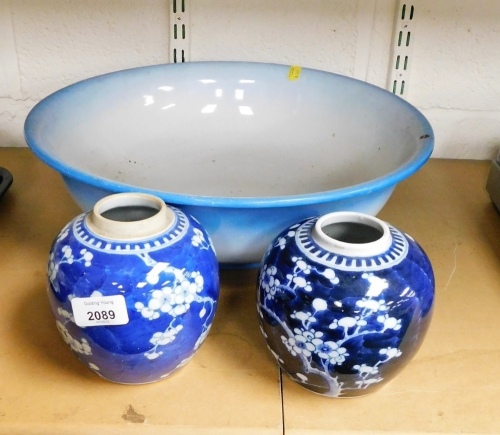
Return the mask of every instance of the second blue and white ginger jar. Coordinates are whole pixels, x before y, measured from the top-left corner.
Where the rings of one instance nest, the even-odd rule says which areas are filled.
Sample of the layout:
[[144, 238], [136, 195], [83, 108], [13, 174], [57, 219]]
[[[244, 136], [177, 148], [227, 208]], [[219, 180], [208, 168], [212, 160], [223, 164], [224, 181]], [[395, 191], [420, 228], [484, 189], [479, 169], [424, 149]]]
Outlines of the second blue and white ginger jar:
[[259, 273], [257, 306], [261, 329], [270, 350], [283, 370], [296, 382], [311, 391], [328, 397], [351, 397], [365, 395], [376, 390], [399, 373], [414, 356], [424, 340], [432, 315], [434, 296], [434, 276], [430, 261], [422, 249], [411, 237], [392, 226], [372, 216], [354, 212], [338, 212], [305, 220], [290, 227], [277, 236], [264, 256]]

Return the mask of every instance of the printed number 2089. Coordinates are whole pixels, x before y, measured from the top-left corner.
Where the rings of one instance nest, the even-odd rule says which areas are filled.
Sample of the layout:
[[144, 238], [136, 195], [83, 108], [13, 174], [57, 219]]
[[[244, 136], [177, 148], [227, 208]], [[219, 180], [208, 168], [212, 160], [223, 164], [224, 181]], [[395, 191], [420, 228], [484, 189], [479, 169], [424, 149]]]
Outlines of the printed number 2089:
[[115, 319], [115, 312], [112, 310], [105, 310], [101, 311], [89, 311], [87, 312], [88, 318], [89, 321], [93, 321], [106, 320], [111, 319], [111, 320]]

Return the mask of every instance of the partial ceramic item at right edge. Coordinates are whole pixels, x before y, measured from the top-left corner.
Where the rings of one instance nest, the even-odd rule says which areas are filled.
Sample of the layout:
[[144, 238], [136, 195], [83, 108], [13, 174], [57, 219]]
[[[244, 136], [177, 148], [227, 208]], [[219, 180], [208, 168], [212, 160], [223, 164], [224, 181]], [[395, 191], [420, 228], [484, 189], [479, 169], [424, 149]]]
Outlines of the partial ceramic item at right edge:
[[336, 212], [319, 217], [311, 218], [291, 226], [276, 237], [265, 254], [259, 271], [257, 308], [262, 332], [272, 353], [281, 367], [295, 382], [316, 393], [331, 397], [352, 397], [365, 395], [375, 391], [399, 373], [414, 356], [422, 344], [431, 320], [434, 298], [434, 276], [430, 261], [420, 246], [411, 237], [390, 225], [372, 216], [354, 212]]

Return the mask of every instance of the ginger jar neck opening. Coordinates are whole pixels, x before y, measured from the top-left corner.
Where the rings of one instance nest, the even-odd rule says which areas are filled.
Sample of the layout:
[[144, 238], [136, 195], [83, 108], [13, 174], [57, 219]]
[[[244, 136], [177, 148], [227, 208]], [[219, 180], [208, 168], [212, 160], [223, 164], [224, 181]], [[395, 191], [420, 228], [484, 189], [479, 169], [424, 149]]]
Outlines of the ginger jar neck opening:
[[105, 197], [96, 203], [86, 219], [86, 223], [89, 229], [99, 236], [116, 240], [135, 240], [153, 237], [167, 230], [175, 224], [175, 216], [172, 210], [167, 207], [163, 200], [155, 196], [141, 193], [120, 193]]
[[370, 257], [382, 254], [390, 248], [392, 243], [392, 238], [391, 233], [387, 224], [381, 220], [375, 217], [355, 212], [335, 212], [323, 216], [319, 218], [312, 229], [311, 234], [312, 238], [319, 246], [327, 251], [344, 256], [353, 257]]

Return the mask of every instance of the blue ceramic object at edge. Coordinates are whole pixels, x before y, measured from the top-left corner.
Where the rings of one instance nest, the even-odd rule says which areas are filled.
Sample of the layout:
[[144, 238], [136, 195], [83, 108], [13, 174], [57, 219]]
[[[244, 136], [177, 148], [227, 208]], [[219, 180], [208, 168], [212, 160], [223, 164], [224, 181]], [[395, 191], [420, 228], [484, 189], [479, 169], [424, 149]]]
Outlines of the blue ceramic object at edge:
[[415, 354], [423, 341], [431, 319], [434, 297], [434, 278], [430, 261], [422, 249], [411, 237], [377, 218], [356, 212], [339, 212], [305, 220], [284, 230], [271, 244], [262, 261], [258, 281], [258, 298], [257, 305], [261, 328], [269, 348], [281, 367], [294, 381], [313, 392], [332, 397], [349, 397], [365, 395], [376, 390], [399, 373]]
[[[166, 377], [188, 362], [207, 336], [215, 314], [219, 292], [218, 264], [210, 239], [199, 223], [176, 208], [166, 206], [162, 200], [154, 196], [142, 194], [126, 193], [109, 196], [98, 202], [92, 211], [80, 215], [67, 225], [56, 238], [51, 248], [48, 269], [48, 294], [59, 332], [78, 358], [92, 370], [104, 378], [118, 383], [133, 384], [149, 383]], [[89, 308], [92, 317], [93, 301], [107, 300], [122, 294], [125, 301], [127, 324], [110, 325], [110, 318], [119, 315], [105, 310], [94, 313], [100, 320], [91, 326], [77, 326], [72, 299], [81, 298]]]

